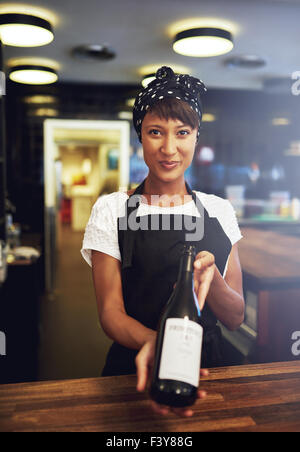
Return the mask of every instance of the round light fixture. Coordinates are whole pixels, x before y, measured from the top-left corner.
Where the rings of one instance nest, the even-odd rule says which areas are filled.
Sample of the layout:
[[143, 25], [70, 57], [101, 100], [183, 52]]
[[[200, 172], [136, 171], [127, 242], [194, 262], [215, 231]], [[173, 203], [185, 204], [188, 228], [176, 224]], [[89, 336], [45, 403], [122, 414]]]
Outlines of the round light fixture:
[[142, 83], [141, 81], [143, 87], [146, 88], [150, 82], [156, 78], [156, 74], [154, 73], [149, 74], [145, 75], [142, 81]]
[[177, 34], [173, 42], [173, 48], [175, 52], [186, 56], [199, 57], [208, 57], [215, 56], [227, 53], [233, 49], [233, 42], [231, 33], [225, 29], [204, 27], [202, 28], [196, 28], [183, 31]]
[[8, 13], [6, 14], [0, 14], [0, 36], [3, 44], [12, 46], [25, 47], [35, 47], [49, 44], [54, 38], [54, 36], [50, 22], [42, 18], [27, 14]]
[[56, 71], [52, 68], [43, 66], [31, 65], [25, 65], [18, 65], [20, 66], [11, 67], [9, 71], [9, 78], [13, 81], [19, 83], [35, 85], [39, 85], [50, 84], [56, 82], [58, 78]]

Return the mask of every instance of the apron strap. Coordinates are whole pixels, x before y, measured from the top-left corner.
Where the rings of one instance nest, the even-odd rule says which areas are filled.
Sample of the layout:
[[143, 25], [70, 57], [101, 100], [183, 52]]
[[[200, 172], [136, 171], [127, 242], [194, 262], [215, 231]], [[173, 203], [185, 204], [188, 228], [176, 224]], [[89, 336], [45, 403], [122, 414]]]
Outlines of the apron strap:
[[[134, 232], [129, 226], [129, 218], [136, 220], [137, 211], [142, 197], [139, 196], [138, 201], [136, 206], [132, 206], [130, 203], [130, 199], [134, 196], [143, 194], [143, 191], [145, 180], [135, 189], [134, 193], [131, 194], [126, 202], [125, 217], [124, 219], [125, 223], [124, 239], [123, 250], [122, 269], [126, 268], [131, 267], [132, 263], [132, 257], [134, 246]], [[133, 214], [134, 218], [131, 218]]]
[[200, 217], [204, 216], [204, 219], [208, 218], [208, 213], [206, 209], [204, 207], [202, 203], [199, 198], [194, 191], [193, 192], [187, 182], [185, 182], [186, 187], [188, 194], [190, 194], [200, 214]]

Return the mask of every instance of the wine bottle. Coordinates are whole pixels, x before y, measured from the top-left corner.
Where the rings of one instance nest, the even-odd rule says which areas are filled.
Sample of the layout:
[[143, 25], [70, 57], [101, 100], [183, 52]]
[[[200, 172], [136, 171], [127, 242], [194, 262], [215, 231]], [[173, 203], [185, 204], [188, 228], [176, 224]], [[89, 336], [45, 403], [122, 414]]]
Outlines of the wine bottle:
[[161, 316], [157, 333], [156, 348], [150, 395], [153, 400], [160, 404], [171, 406], [180, 407], [192, 405], [196, 400], [199, 381], [202, 345], [203, 329], [199, 322], [201, 315], [196, 295], [194, 291], [193, 268], [195, 257], [195, 247], [185, 245], [180, 260], [178, 280]]

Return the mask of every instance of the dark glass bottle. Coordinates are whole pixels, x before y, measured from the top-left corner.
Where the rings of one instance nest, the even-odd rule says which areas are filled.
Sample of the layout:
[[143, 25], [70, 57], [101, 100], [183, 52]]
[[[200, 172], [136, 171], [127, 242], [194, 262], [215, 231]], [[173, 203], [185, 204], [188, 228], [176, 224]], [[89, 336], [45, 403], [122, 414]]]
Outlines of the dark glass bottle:
[[196, 401], [199, 380], [202, 344], [203, 328], [199, 323], [201, 314], [194, 290], [193, 269], [195, 254], [195, 246], [184, 246], [180, 262], [178, 279], [173, 292], [169, 299], [161, 316], [157, 334], [156, 350], [150, 394], [151, 398], [160, 404], [179, 407], [192, 405]]

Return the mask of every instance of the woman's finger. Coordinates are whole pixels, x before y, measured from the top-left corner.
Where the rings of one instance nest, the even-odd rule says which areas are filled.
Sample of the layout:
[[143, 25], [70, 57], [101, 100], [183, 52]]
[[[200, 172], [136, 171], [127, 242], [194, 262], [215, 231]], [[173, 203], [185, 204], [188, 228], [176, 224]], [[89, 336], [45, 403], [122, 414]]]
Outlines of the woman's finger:
[[194, 264], [194, 268], [197, 269], [208, 267], [214, 265], [215, 261], [214, 255], [211, 253], [205, 251], [201, 251], [203, 252], [198, 253], [195, 259]]
[[207, 396], [207, 392], [203, 390], [200, 390], [200, 388], [197, 392], [197, 397], [201, 399], [203, 399]]
[[209, 374], [209, 370], [205, 368], [201, 369], [200, 370], [200, 376], [208, 376]]
[[202, 310], [204, 306], [207, 295], [209, 291], [210, 285], [210, 281], [203, 281], [199, 286], [198, 292], [197, 293], [199, 308], [202, 312]]
[[139, 356], [136, 360], [137, 378], [137, 388], [136, 386], [137, 391], [141, 392], [145, 390], [147, 381], [148, 372], [148, 368], [147, 363], [143, 356]]
[[172, 412], [178, 416], [183, 417], [189, 417], [193, 416], [193, 410], [189, 408], [172, 408]]
[[160, 405], [153, 401], [151, 401], [151, 406], [153, 411], [158, 414], [162, 415], [166, 415], [170, 412], [170, 408], [168, 406]]
[[153, 348], [152, 350], [153, 344], [148, 342], [142, 347], [142, 348], [138, 354], [137, 355], [135, 361], [137, 372], [137, 388], [136, 386], [137, 391], [144, 391], [146, 387], [149, 371], [149, 366], [151, 366], [153, 357], [152, 358]]

